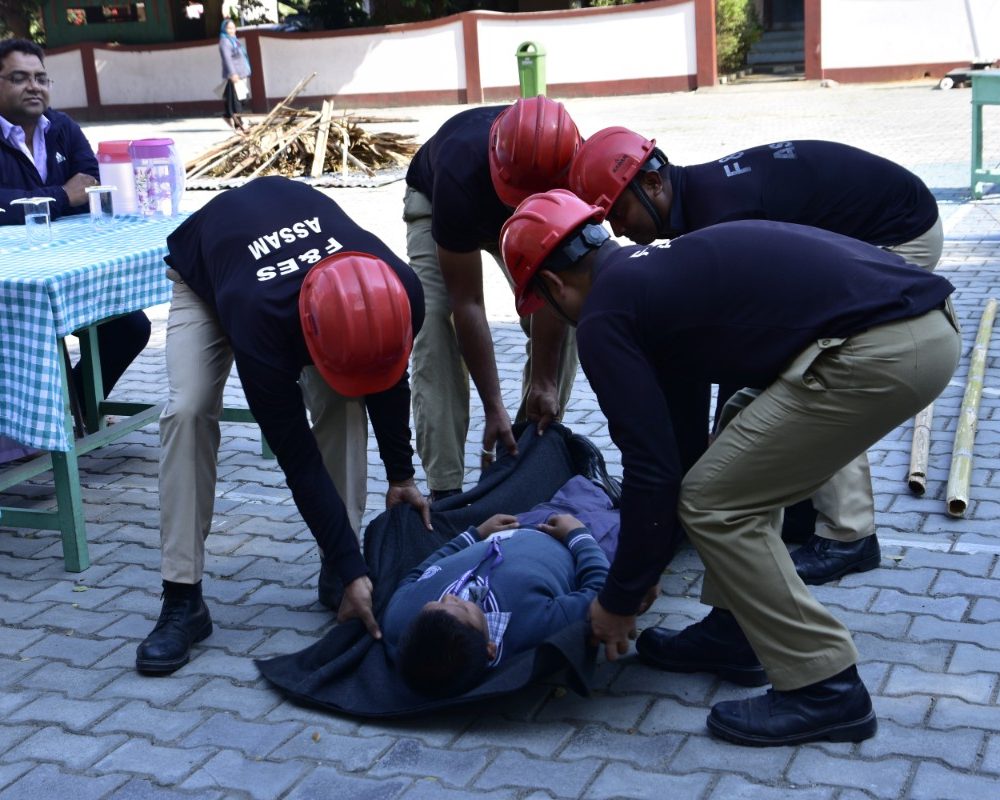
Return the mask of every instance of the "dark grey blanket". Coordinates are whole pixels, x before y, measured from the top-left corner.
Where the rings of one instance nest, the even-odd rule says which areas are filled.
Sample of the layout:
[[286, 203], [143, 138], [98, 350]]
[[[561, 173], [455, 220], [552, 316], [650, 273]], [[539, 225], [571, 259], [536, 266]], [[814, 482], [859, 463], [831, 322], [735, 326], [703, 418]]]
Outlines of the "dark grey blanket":
[[[534, 650], [514, 656], [491, 671], [484, 682], [462, 696], [430, 699], [409, 689], [389, 661], [384, 646], [370, 637], [358, 620], [333, 627], [320, 641], [300, 652], [256, 662], [262, 674], [283, 694], [298, 702], [360, 717], [403, 717], [498, 696], [521, 689], [537, 679], [565, 670], [565, 683], [580, 694], [587, 695], [596, 651], [588, 646], [586, 624], [582, 622], [564, 629]], [[519, 437], [517, 459], [502, 453], [473, 489], [432, 506], [433, 533], [424, 529], [417, 512], [409, 506], [396, 506], [374, 519], [365, 532], [365, 555], [375, 584], [374, 603], [375, 616], [380, 618], [394, 589], [405, 574], [450, 538], [497, 513], [518, 514], [550, 499], [568, 479], [580, 473], [615, 492], [616, 484], [605, 475], [603, 459], [590, 442], [555, 424], [540, 438], [530, 425]]]

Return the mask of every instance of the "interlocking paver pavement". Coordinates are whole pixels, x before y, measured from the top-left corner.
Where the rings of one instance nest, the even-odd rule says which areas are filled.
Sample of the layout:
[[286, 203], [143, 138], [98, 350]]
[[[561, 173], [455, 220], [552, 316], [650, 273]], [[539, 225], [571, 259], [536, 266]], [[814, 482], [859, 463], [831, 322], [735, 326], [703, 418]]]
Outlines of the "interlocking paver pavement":
[[[360, 721], [293, 706], [261, 680], [251, 659], [305, 648], [332, 624], [331, 614], [314, 602], [319, 559], [274, 462], [260, 459], [258, 430], [249, 425], [225, 424], [219, 462], [219, 486], [204, 586], [217, 627], [190, 664], [169, 678], [147, 679], [133, 672], [134, 649], [159, 613], [157, 443], [155, 425], [79, 460], [93, 566], [80, 575], [64, 573], [58, 535], [0, 528], [0, 798], [359, 798], [529, 800], [568, 798], [819, 800], [990, 798], [1000, 793], [1000, 370], [1000, 335], [995, 335], [985, 380], [969, 510], [963, 520], [946, 516], [943, 499], [968, 356], [984, 301], [1000, 291], [1000, 189], [973, 203], [969, 201], [969, 90], [935, 91], [929, 81], [825, 88], [809, 81], [735, 85], [691, 93], [566, 101], [584, 135], [616, 122], [651, 135], [676, 163], [698, 163], [762, 142], [811, 137], [841, 140], [890, 157], [919, 173], [937, 194], [945, 223], [946, 245], [939, 271], [956, 285], [955, 304], [964, 328], [965, 359], [936, 406], [927, 495], [916, 499], [906, 489], [910, 428], [904, 425], [871, 449], [883, 559], [881, 569], [816, 588], [816, 595], [853, 629], [882, 726], [875, 740], [755, 751], [712, 740], [703, 723], [710, 703], [753, 693], [700, 675], [673, 675], [648, 668], [631, 658], [598, 665], [595, 695], [583, 700], [553, 684], [536, 686], [491, 707], [479, 705], [408, 722]], [[504, 397], [512, 408], [518, 401], [523, 340], [500, 271], [488, 269], [488, 303]], [[693, 550], [683, 550], [663, 578], [664, 593], [640, 624], [679, 627], [700, 617], [701, 564]], [[405, 254], [400, 183], [373, 189], [328, 190], [350, 214]], [[226, 135], [221, 119], [87, 125], [91, 141], [169, 134], [189, 157]], [[156, 307], [151, 344], [115, 391], [123, 400], [165, 397], [163, 358], [166, 307]], [[614, 474], [622, 470], [595, 399], [581, 375], [565, 422], [601, 446]], [[426, 139], [458, 106], [392, 110], [415, 120], [385, 126]], [[46, 476], [4, 495], [4, 504], [45, 505], [52, 497]], [[367, 521], [380, 512], [386, 484], [372, 439]], [[987, 109], [986, 161], [1000, 162], [1000, 118]], [[466, 462], [474, 466], [480, 429], [472, 429]], [[212, 195], [190, 191], [183, 204], [193, 210]], [[237, 381], [230, 379], [227, 403], [243, 402]]]

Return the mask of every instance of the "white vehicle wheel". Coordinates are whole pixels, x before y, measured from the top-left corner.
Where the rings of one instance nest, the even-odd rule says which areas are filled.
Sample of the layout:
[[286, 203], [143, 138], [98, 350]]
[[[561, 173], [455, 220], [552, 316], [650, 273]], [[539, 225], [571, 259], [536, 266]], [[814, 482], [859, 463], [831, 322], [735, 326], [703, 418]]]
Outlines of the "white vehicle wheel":
[[954, 79], [949, 76], [945, 76], [940, 79], [938, 86], [939, 89], [946, 90], [953, 88], [954, 84]]

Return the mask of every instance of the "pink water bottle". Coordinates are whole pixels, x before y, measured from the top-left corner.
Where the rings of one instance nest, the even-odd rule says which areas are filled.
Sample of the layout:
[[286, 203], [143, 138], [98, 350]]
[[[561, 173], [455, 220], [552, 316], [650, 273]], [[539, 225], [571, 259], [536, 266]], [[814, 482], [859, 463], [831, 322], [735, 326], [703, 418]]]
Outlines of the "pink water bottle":
[[100, 185], [105, 186], [115, 186], [116, 190], [111, 196], [114, 216], [132, 215], [137, 213], [137, 205], [133, 167], [130, 151], [130, 141], [126, 140], [104, 141], [98, 144], [97, 155], [99, 165]]

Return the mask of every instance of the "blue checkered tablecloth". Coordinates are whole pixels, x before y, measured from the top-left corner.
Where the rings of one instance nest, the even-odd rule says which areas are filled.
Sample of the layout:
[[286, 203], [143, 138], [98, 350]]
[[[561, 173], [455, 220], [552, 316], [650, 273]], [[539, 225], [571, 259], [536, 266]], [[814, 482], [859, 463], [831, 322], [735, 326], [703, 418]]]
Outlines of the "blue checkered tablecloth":
[[30, 248], [22, 225], [0, 225], [0, 433], [39, 449], [67, 451], [71, 446], [65, 429], [60, 370], [60, 338], [99, 320], [169, 301], [171, 284], [165, 277], [166, 238], [184, 218], [117, 218], [110, 228], [94, 229], [87, 214], [55, 220], [52, 224], [53, 243]]

